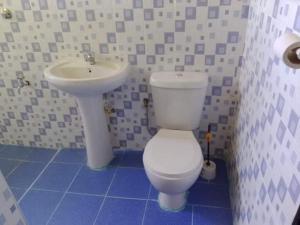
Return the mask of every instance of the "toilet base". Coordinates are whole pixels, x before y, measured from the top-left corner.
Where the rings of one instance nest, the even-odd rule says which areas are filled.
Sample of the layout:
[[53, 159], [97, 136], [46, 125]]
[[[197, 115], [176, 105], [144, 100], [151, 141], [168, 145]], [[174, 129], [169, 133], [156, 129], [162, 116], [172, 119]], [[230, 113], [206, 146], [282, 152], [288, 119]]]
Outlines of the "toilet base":
[[171, 211], [179, 211], [185, 208], [186, 200], [186, 194], [185, 192], [178, 194], [174, 195], [170, 195], [160, 192], [158, 198], [159, 203], [160, 207], [164, 210]]

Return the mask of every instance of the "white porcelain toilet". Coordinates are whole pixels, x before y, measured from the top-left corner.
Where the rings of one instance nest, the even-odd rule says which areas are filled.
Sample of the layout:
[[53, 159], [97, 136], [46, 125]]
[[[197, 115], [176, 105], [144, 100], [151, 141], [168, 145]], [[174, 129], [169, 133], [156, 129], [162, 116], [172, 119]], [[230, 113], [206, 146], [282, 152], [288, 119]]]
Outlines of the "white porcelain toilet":
[[161, 128], [155, 136], [147, 143], [143, 156], [143, 161], [146, 173], [151, 183], [159, 192], [158, 200], [161, 207], [166, 210], [178, 211], [184, 208], [186, 201], [186, 192], [193, 184], [197, 179], [201, 171], [203, 164], [203, 157], [201, 148], [193, 133], [194, 129], [198, 128], [204, 102], [208, 80], [207, 75], [203, 73], [193, 72], [158, 72], [152, 74], [150, 80], [154, 105], [155, 116], [157, 124]]

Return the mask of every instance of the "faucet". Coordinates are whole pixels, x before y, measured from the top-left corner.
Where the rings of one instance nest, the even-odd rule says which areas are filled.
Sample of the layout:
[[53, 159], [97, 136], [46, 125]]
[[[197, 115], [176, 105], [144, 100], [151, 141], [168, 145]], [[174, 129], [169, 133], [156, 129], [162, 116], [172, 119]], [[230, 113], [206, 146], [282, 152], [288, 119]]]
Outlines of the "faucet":
[[84, 55], [84, 57], [85, 61], [89, 63], [91, 65], [95, 65], [96, 63], [94, 53], [90, 52], [86, 52]]

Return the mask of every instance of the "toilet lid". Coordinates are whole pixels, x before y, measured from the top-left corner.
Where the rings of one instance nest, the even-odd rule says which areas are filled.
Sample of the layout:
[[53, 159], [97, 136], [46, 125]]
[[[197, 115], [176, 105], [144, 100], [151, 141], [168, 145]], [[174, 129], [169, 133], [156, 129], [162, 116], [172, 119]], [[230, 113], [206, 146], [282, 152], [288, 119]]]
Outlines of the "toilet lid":
[[189, 175], [197, 169], [202, 167], [203, 163], [203, 157], [200, 145], [195, 138], [192, 131], [183, 131], [175, 130], [161, 129], [147, 144], [144, 152], [143, 159], [145, 167], [155, 173], [160, 175], [165, 176], [172, 178], [177, 178]]

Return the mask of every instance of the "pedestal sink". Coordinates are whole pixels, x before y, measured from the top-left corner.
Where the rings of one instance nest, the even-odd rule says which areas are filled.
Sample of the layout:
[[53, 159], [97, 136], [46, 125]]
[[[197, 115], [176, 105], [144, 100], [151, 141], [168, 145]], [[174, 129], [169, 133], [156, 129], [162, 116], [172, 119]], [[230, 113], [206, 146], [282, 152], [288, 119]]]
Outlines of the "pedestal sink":
[[117, 62], [102, 60], [97, 61], [93, 66], [82, 60], [75, 58], [70, 58], [59, 61], [44, 70], [45, 77], [48, 81], [50, 83], [59, 89], [72, 95], [76, 98], [82, 118], [86, 141], [87, 157], [87, 164], [92, 169], [99, 169], [107, 166], [113, 157], [112, 147], [105, 114], [102, 94], [117, 88], [124, 83], [128, 74], [128, 65]]

